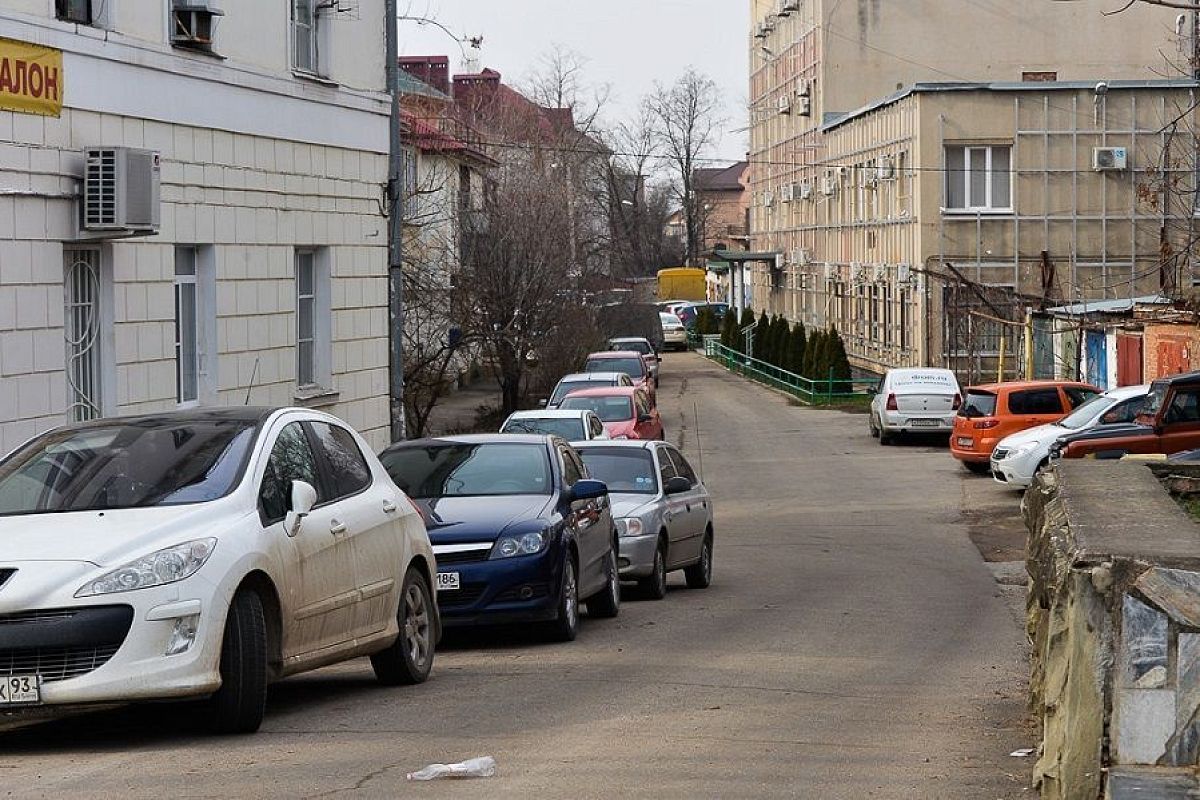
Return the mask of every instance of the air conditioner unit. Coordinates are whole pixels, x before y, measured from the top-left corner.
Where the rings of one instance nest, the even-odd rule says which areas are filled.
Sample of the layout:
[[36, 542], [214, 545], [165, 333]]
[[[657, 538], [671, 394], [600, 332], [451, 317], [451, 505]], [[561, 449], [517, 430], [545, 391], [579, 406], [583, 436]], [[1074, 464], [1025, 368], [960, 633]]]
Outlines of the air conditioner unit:
[[887, 273], [887, 266], [881, 263], [873, 265], [872, 280], [877, 283], [882, 282], [886, 279]]
[[838, 187], [838, 178], [833, 175], [826, 175], [822, 180], [822, 185], [821, 190], [822, 194], [828, 196], [836, 194]]
[[775, 29], [775, 23], [774, 19], [770, 15], [763, 20], [761, 24], [764, 31], [768, 33]]
[[879, 180], [889, 180], [895, 178], [895, 169], [892, 161], [890, 157], [882, 156], [877, 159], [876, 170], [876, 175]]
[[795, 198], [795, 184], [784, 184], [781, 189], [781, 201], [784, 203], [791, 203]]
[[1127, 150], [1123, 147], [1095, 147], [1093, 151], [1093, 169], [1097, 171], [1124, 170], [1127, 166]]
[[755, 28], [754, 38], [759, 39], [764, 39], [767, 35], [767, 31], [765, 27], [761, 22]]
[[778, 112], [781, 114], [790, 114], [792, 109], [790, 98], [785, 95], [778, 98]]
[[157, 233], [160, 225], [160, 185], [161, 173], [160, 154], [155, 151], [118, 147], [86, 149], [82, 202], [82, 228], [87, 231], [98, 231], [129, 235]]
[[771, 191], [766, 191], [763, 195], [763, 206], [769, 208], [774, 206], [775, 200], [775, 194]]
[[839, 179], [844, 178], [849, 175], [850, 171], [850, 166], [837, 166], [834, 170], [836, 175]]
[[799, 97], [811, 97], [812, 91], [812, 81], [808, 79], [799, 79], [797, 83], [796, 94]]
[[862, 284], [867, 281], [867, 271], [865, 265], [860, 262], [850, 262], [851, 281], [856, 285]]
[[804, 266], [810, 263], [811, 259], [811, 254], [807, 249], [801, 248], [792, 251], [790, 258], [791, 263], [800, 266]]
[[837, 269], [835, 264], [828, 262], [824, 263], [824, 279], [828, 281], [837, 277]]
[[807, 96], [801, 96], [797, 98], [797, 111], [798, 115], [806, 117], [811, 116], [811, 111], [812, 107], [811, 102], [811, 98]]
[[911, 265], [902, 263], [897, 266], [897, 280], [902, 284], [908, 284], [912, 282], [913, 274]]
[[172, 28], [171, 41], [174, 46], [187, 47], [208, 51], [211, 49], [216, 18], [224, 14], [204, 0], [172, 0]]
[[780, 0], [778, 12], [778, 16], [783, 17], [789, 16], [790, 14], [799, 10], [799, 0]]
[[813, 186], [809, 183], [808, 182], [797, 184], [796, 195], [796, 199], [806, 200], [811, 199]]

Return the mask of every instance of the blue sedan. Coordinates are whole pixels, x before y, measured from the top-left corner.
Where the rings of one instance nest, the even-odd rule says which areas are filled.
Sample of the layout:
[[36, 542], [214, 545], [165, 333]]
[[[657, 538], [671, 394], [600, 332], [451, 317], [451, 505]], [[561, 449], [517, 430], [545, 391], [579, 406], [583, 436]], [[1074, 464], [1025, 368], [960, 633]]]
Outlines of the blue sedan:
[[379, 455], [390, 476], [422, 510], [438, 565], [437, 595], [445, 627], [516, 623], [539, 623], [555, 640], [570, 641], [577, 635], [581, 599], [591, 616], [616, 617], [620, 602], [617, 536], [605, 483], [591, 479], [578, 454], [559, 436], [489, 434], [418, 440], [394, 444]]

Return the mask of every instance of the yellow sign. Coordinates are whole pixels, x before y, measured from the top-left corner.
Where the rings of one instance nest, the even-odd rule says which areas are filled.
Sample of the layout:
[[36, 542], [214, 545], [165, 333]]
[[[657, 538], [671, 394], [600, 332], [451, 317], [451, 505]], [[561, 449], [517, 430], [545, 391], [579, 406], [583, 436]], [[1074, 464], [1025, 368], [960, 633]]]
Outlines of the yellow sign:
[[0, 109], [57, 117], [61, 114], [64, 83], [62, 52], [51, 48], [0, 38]]

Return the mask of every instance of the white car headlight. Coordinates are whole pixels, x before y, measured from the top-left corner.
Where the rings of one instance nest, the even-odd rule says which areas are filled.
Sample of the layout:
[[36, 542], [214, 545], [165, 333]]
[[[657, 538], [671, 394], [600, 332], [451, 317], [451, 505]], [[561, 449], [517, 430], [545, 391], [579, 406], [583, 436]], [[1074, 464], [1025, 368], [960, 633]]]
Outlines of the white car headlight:
[[619, 536], [633, 536], [642, 535], [644, 528], [642, 521], [638, 518], [620, 518], [615, 521]]
[[1009, 451], [1007, 458], [1017, 458], [1026, 455], [1038, 447], [1038, 442], [1028, 442], [1014, 448]]
[[550, 533], [547, 529], [542, 531], [502, 537], [496, 541], [489, 558], [493, 559], [501, 559], [519, 556], [537, 554], [546, 548], [550, 540]]
[[177, 582], [190, 576], [200, 569], [210, 556], [216, 544], [216, 538], [204, 538], [183, 543], [160, 550], [123, 565], [86, 584], [76, 592], [75, 597], [82, 597], [135, 590]]

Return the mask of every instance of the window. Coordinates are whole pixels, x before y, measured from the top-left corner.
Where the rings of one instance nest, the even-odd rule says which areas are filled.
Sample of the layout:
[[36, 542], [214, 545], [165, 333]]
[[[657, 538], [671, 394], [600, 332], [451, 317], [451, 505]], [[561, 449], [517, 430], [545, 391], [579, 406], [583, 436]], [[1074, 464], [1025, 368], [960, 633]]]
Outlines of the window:
[[1070, 407], [1074, 409], [1093, 398], [1098, 396], [1098, 392], [1080, 387], [1064, 387], [1064, 391], [1067, 396]]
[[1016, 415], [1049, 414], [1063, 414], [1062, 403], [1056, 388], [1043, 388], [1012, 392], [1009, 396], [1008, 401], [1009, 413]]
[[1200, 422], [1200, 390], [1192, 389], [1180, 389], [1173, 397], [1164, 417], [1165, 425]]
[[211, 53], [216, 19], [223, 13], [212, 7], [211, 0], [171, 0], [171, 43], [175, 46]]
[[1117, 404], [1112, 408], [1103, 414], [1100, 420], [1100, 424], [1130, 423], [1135, 421], [1137, 416], [1143, 412], [1147, 401], [1147, 397], [1137, 397]]
[[[260, 508], [264, 526], [284, 518], [291, 504], [291, 485], [294, 480], [306, 481], [320, 493], [323, 486], [319, 480], [315, 460], [308, 439], [300, 423], [291, 423], [282, 430], [276, 440], [267, 464], [259, 494]], [[319, 502], [327, 499], [319, 497]]]
[[591, 438], [597, 438], [603, 435], [604, 431], [603, 424], [597, 416], [593, 415], [589, 415], [588, 419], [589, 421], [591, 432]]
[[100, 249], [86, 248], [64, 248], [64, 333], [66, 348], [66, 376], [68, 392], [67, 418], [75, 422], [93, 419], [111, 412], [115, 366], [113, 343], [109, 333], [112, 329], [112, 285], [110, 273], [102, 271]]
[[493, 442], [478, 444], [452, 442], [417, 446], [403, 446], [390, 449], [381, 454], [380, 459], [395, 483], [412, 498], [423, 498], [518, 495], [522, 494], [551, 495], [550, 464], [545, 446], [541, 444], [509, 443]]
[[315, 437], [316, 444], [329, 468], [335, 500], [353, 495], [367, 488], [371, 483], [371, 472], [352, 434], [343, 428], [322, 422], [312, 422], [310, 425]]
[[569, 488], [583, 478], [583, 472], [580, 466], [568, 451], [560, 449], [559, 454], [561, 462], [563, 482], [564, 487]]
[[194, 248], [177, 247], [175, 257], [175, 279], [174, 294], [175, 316], [175, 343], [177, 403], [197, 402], [199, 395], [199, 358], [197, 304], [197, 277], [196, 252]]
[[318, 0], [292, 0], [292, 26], [294, 50], [293, 65], [296, 70], [316, 75], [320, 72], [318, 40], [318, 11], [320, 4]]
[[687, 479], [694, 486], [700, 481], [690, 464], [679, 451], [667, 448], [664, 448], [664, 452], [669, 454], [678, 474]]
[[1011, 146], [952, 146], [946, 148], [946, 209], [962, 211], [1012, 211]]
[[634, 395], [635, 411], [637, 419], [650, 414], [650, 408], [648, 398], [645, 393], [639, 390]]
[[297, 369], [297, 384], [300, 389], [329, 388], [331, 383], [330, 363], [331, 357], [331, 322], [329, 270], [324, 251], [307, 249], [296, 250], [295, 261]]
[[674, 477], [677, 477], [678, 474], [665, 449], [660, 449], [658, 454], [659, 458], [659, 463], [660, 485], [665, 489], [669, 480]]
[[55, 10], [57, 19], [91, 26], [93, 22], [92, 5], [91, 0], [55, 0]]

